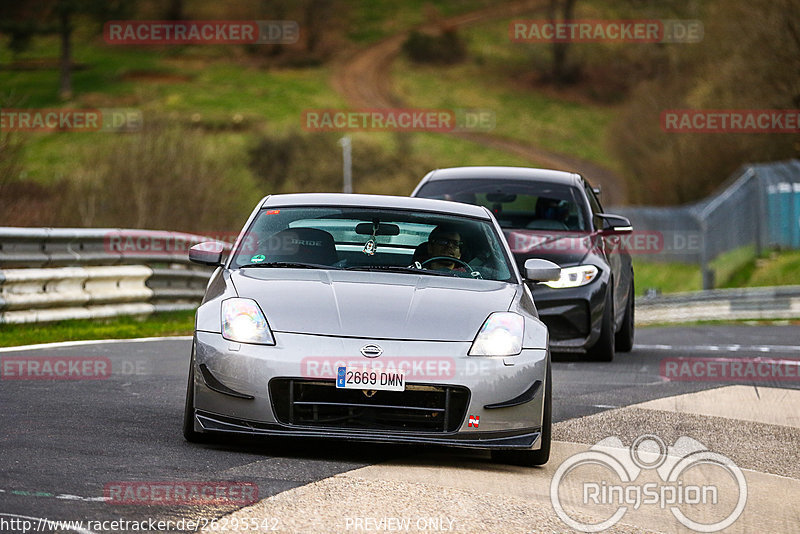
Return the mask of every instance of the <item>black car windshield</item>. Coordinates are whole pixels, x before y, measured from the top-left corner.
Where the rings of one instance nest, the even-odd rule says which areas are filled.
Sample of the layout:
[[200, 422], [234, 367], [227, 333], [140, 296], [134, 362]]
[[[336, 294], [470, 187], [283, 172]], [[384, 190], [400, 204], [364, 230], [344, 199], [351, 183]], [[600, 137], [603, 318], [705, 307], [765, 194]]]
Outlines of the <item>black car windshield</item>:
[[518, 229], [568, 231], [586, 231], [589, 226], [587, 222], [588, 214], [584, 208], [578, 189], [572, 186], [545, 182], [495, 179], [449, 179], [429, 181], [415, 195], [419, 197], [454, 201], [484, 206], [491, 210], [503, 228]]
[[240, 241], [230, 264], [231, 268], [275, 267], [280, 268], [324, 268], [360, 271], [375, 271], [417, 275], [422, 274], [512, 282], [516, 280], [500, 236], [490, 221], [447, 214], [364, 207], [298, 207], [262, 209]]

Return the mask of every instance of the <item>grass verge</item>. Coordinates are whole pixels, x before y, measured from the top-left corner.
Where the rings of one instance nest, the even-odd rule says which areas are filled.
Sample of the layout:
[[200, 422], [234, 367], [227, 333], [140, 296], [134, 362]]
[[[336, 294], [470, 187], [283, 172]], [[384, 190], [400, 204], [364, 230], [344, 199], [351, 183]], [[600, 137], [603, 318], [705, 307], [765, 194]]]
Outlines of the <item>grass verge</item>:
[[465, 34], [468, 43], [469, 59], [465, 62], [450, 66], [435, 66], [417, 65], [401, 55], [392, 67], [392, 79], [398, 95], [411, 107], [442, 109], [478, 109], [494, 112], [495, 126], [491, 134], [533, 145], [564, 154], [568, 154], [611, 167], [615, 164], [606, 146], [606, 132], [615, 115], [615, 108], [579, 102], [534, 90], [524, 81], [510, 82], [517, 72], [531, 70], [529, 49], [508, 42], [508, 21], [501, 21], [466, 29]]
[[[715, 272], [716, 288], [734, 288], [800, 285], [800, 251], [769, 252], [764, 256], [756, 258], [752, 248], [744, 247], [719, 256], [710, 265]], [[634, 269], [636, 280], [636, 295], [641, 296], [649, 289], [656, 289], [664, 293], [698, 291], [702, 289], [700, 265], [673, 263], [657, 263], [638, 260], [634, 257]]]
[[676, 263], [658, 263], [634, 260], [634, 265], [636, 296], [643, 296], [648, 289], [654, 289], [664, 293], [670, 293], [694, 291], [702, 290], [702, 280], [699, 266], [695, 265]]
[[745, 285], [750, 287], [792, 285], [800, 285], [800, 251], [787, 251], [779, 253], [774, 252], [760, 258], [753, 258], [742, 266], [739, 270], [730, 277], [725, 287], [741, 287]]
[[0, 330], [0, 346], [5, 347], [44, 343], [99, 339], [120, 339], [183, 335], [192, 335], [194, 327], [194, 310], [156, 314], [144, 317], [138, 316], [128, 316], [97, 320], [71, 320], [48, 323], [26, 324], [4, 324]]

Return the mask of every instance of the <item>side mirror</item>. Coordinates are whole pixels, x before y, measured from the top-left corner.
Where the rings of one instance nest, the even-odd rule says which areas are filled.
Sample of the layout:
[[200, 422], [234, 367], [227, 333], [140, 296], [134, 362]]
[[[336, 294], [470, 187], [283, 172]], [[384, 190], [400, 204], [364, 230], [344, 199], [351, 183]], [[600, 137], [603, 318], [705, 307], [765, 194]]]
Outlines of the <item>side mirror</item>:
[[598, 200], [601, 196], [602, 192], [602, 188], [598, 186], [599, 187], [593, 187], [592, 190], [594, 194], [598, 197]]
[[633, 230], [630, 220], [622, 216], [607, 214], [597, 214], [596, 217], [598, 220], [598, 226], [601, 234], [606, 235], [624, 234], [631, 233]]
[[217, 266], [221, 265], [222, 261], [222, 256], [226, 249], [225, 244], [217, 241], [212, 241], [208, 242], [205, 242], [192, 246], [189, 251], [189, 260], [195, 263], [206, 265]]
[[535, 282], [554, 281], [559, 281], [561, 269], [557, 264], [547, 260], [534, 258], [526, 260], [524, 264], [524, 275], [527, 280]]

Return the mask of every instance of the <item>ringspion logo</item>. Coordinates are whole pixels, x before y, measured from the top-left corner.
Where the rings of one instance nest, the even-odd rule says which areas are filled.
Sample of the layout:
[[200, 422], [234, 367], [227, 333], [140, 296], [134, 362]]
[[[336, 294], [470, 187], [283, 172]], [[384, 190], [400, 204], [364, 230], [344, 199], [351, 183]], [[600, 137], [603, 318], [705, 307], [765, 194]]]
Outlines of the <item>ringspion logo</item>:
[[[666, 509], [683, 526], [699, 532], [716, 532], [731, 526], [743, 512], [747, 499], [747, 484], [741, 469], [726, 456], [712, 451], [695, 439], [684, 436], [677, 439], [674, 445], [668, 447], [658, 435], [646, 434], [638, 436], [627, 449], [618, 437], [608, 437], [586, 451], [571, 456], [558, 467], [551, 481], [550, 496], [555, 512], [566, 525], [580, 532], [599, 532], [612, 527], [628, 513], [633, 513], [643, 507]], [[583, 518], [588, 511], [591, 516], [605, 518], [598, 522], [586, 523]]]

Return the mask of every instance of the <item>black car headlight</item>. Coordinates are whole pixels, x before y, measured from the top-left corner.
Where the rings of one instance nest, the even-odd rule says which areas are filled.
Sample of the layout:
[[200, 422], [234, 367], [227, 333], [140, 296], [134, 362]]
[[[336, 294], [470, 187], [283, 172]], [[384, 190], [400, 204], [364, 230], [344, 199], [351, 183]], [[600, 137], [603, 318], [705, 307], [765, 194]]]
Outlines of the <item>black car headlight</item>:
[[582, 265], [571, 267], [562, 267], [560, 277], [557, 281], [553, 281], [541, 282], [542, 284], [555, 289], [579, 287], [590, 283], [597, 277], [599, 270], [595, 265]]

